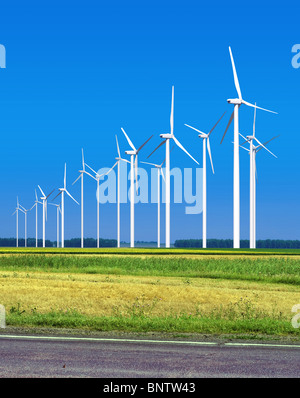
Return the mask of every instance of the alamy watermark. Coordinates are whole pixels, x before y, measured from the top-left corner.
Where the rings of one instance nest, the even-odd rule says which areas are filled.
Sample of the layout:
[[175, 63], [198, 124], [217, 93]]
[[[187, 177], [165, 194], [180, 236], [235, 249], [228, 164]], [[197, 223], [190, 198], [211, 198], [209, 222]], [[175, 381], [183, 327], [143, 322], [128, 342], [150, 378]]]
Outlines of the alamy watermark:
[[0, 68], [6, 68], [6, 50], [4, 45], [0, 44]]
[[297, 304], [293, 306], [291, 311], [297, 314], [294, 316], [293, 317], [291, 322], [293, 327], [295, 328], [299, 328], [300, 326], [300, 304]]
[[[178, 204], [186, 204], [185, 209], [185, 214], [198, 214], [202, 213], [203, 207], [203, 168], [184, 168], [183, 170], [175, 167], [170, 170], [171, 203]], [[166, 170], [162, 168], [163, 174], [160, 183], [160, 197], [158, 200], [158, 172], [157, 168], [145, 169], [138, 166], [134, 181], [134, 203], [150, 203], [157, 204], [159, 200], [163, 205], [166, 201], [165, 182]], [[114, 169], [109, 172], [110, 168], [102, 168], [97, 171], [99, 182], [99, 188], [96, 197], [100, 204], [111, 203], [117, 203], [117, 180], [118, 176]], [[120, 183], [120, 203], [126, 203], [130, 202], [131, 192], [131, 175], [126, 162], [121, 162], [119, 179]]]
[[292, 63], [293, 68], [297, 69], [300, 68], [300, 44], [294, 44], [292, 48], [292, 53], [296, 53], [295, 54], [292, 59], [291, 63]]

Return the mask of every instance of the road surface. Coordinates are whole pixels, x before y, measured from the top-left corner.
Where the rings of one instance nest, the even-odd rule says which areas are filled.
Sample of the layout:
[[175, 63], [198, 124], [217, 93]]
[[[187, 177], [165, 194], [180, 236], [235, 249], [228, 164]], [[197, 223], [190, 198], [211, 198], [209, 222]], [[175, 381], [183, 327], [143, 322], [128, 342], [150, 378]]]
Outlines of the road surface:
[[50, 337], [44, 336], [14, 336], [1, 334], [0, 339], [0, 378], [74, 378], [169, 378], [259, 378], [298, 378], [300, 367], [300, 345], [284, 345], [257, 343], [250, 344], [209, 342], [133, 340], [119, 339]]

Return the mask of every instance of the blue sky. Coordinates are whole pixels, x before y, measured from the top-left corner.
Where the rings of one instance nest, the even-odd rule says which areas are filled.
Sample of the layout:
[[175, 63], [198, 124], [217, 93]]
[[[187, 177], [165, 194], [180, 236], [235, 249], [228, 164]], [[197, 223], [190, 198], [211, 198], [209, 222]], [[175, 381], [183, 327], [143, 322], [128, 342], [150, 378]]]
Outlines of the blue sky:
[[[232, 110], [226, 99], [236, 96], [228, 49], [229, 44], [232, 48], [244, 99], [279, 113], [275, 115], [257, 111], [257, 136], [262, 142], [280, 134], [268, 147], [279, 157], [275, 158], [260, 150], [257, 160], [258, 177], [257, 190], [257, 238], [299, 239], [300, 214], [299, 149], [300, 70], [292, 67], [292, 46], [300, 42], [298, 23], [299, 5], [296, 1], [287, 1], [280, 6], [270, 1], [232, 2], [172, 1], [53, 1], [2, 2], [0, 16], [0, 40], [7, 52], [6, 69], [0, 69], [1, 193], [0, 222], [0, 237], [15, 237], [15, 219], [12, 215], [18, 194], [22, 206], [31, 207], [34, 201], [34, 191], [38, 183], [48, 192], [63, 185], [63, 168], [66, 161], [69, 191], [80, 200], [80, 185], [71, 186], [81, 165], [81, 147], [85, 152], [86, 162], [96, 169], [112, 165], [116, 154], [115, 134], [118, 134], [121, 150], [129, 149], [120, 128], [124, 127], [137, 147], [153, 133], [153, 138], [141, 153], [141, 161], [160, 143], [159, 133], [169, 131], [171, 87], [175, 86], [175, 135], [202, 165], [202, 142], [183, 123], [208, 131], [226, 110], [226, 115], [210, 137], [216, 175], [208, 169], [208, 238], [232, 238], [233, 149], [232, 145], [233, 125], [221, 146], [220, 141]], [[171, 206], [171, 241], [182, 238], [201, 238], [201, 215], [185, 215], [184, 204]], [[136, 209], [136, 240], [156, 240], [156, 205], [137, 204]], [[249, 155], [241, 150], [241, 238], [248, 239], [249, 219]], [[96, 236], [96, 206], [94, 181], [86, 179], [85, 236]], [[100, 207], [100, 237], [116, 238], [116, 205], [107, 204]], [[66, 199], [65, 222], [65, 238], [80, 236], [80, 208]], [[242, 107], [240, 113], [240, 131], [245, 134], [252, 131], [253, 109]], [[195, 164], [177, 148], [171, 154], [171, 167], [190, 168]], [[129, 204], [121, 206], [122, 240], [129, 241]], [[50, 207], [46, 238], [55, 239], [55, 208]], [[35, 215], [28, 215], [28, 235], [34, 237]], [[165, 153], [163, 148], [152, 157], [158, 163]], [[162, 208], [162, 238], [164, 242], [164, 208]], [[20, 233], [22, 237], [24, 221], [21, 216]]]

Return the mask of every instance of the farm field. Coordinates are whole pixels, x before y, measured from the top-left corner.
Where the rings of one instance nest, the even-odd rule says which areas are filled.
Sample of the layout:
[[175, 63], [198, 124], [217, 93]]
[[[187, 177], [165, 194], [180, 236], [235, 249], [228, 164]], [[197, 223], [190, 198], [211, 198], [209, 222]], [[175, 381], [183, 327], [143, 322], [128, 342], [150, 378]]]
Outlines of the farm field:
[[0, 248], [0, 303], [6, 307], [6, 321], [8, 327], [49, 327], [101, 331], [159, 332], [170, 333], [192, 333], [256, 337], [268, 336], [273, 338], [288, 337], [299, 341], [299, 329], [293, 327], [291, 323], [293, 306], [300, 303], [300, 251], [236, 250], [131, 249], [62, 249]]

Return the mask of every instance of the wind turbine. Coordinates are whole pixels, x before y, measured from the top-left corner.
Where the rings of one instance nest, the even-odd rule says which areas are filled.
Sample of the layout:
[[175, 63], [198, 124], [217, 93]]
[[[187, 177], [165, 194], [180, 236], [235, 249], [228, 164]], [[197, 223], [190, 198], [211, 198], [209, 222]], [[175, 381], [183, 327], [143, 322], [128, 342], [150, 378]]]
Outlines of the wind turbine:
[[100, 178], [106, 173], [101, 174], [101, 175], [97, 173], [94, 169], [87, 164], [85, 162], [85, 165], [96, 175], [94, 176], [93, 176], [89, 173], [85, 171], [85, 173], [95, 180], [96, 180], [97, 186], [96, 196], [97, 206], [97, 248], [99, 248], [99, 241], [100, 237], [99, 232], [99, 184]]
[[166, 176], [165, 175], [166, 181], [165, 185], [166, 187], [166, 229], [166, 235], [165, 244], [166, 248], [170, 248], [170, 141], [172, 138], [176, 145], [188, 155], [195, 163], [199, 164], [187, 151], [177, 139], [174, 134], [174, 86], [172, 86], [172, 98], [170, 120], [170, 133], [166, 134], [160, 134], [160, 137], [164, 139], [159, 146], [147, 157], [149, 158], [158, 148], [164, 144], [166, 144], [166, 166], [165, 170]]
[[227, 102], [234, 105], [234, 110], [231, 116], [221, 141], [222, 142], [233, 119], [234, 119], [234, 177], [233, 208], [233, 248], [240, 248], [240, 183], [239, 160], [239, 107], [243, 104], [254, 108], [263, 110], [272, 113], [277, 113], [272, 111], [262, 108], [245, 101], [242, 97], [241, 91], [238, 79], [235, 65], [231, 49], [229, 46], [229, 50], [233, 72], [235, 87], [238, 94], [238, 98], [232, 99], [228, 99]]
[[117, 160], [110, 170], [106, 173], [103, 175], [106, 175], [110, 173], [114, 168], [117, 164], [117, 175], [118, 173], [117, 180], [117, 247], [120, 248], [120, 161], [125, 161], [123, 162], [131, 163], [127, 160], [122, 158], [120, 152], [120, 150], [118, 142], [117, 135], [116, 136], [116, 142], [118, 154], [118, 157], [114, 158]]
[[42, 204], [43, 203], [38, 200], [36, 189], [35, 192], [35, 197], [36, 199], [34, 204], [30, 210], [32, 210], [35, 206], [36, 208], [36, 247], [38, 247], [38, 204]]
[[84, 157], [83, 148], [82, 150], [82, 170], [79, 170], [79, 174], [80, 173], [78, 177], [72, 184], [73, 186], [81, 177], [81, 248], [85, 247], [84, 246], [84, 211], [83, 207], [84, 205], [83, 186], [83, 176], [85, 172], [86, 174], [85, 167]]
[[40, 199], [42, 200], [43, 210], [43, 246], [45, 249], [45, 223], [47, 220], [47, 200], [50, 195], [54, 192], [54, 189], [46, 196], [40, 186], [38, 184], [38, 187], [40, 190], [43, 196]]
[[19, 204], [18, 197], [17, 198], [17, 206], [14, 213], [12, 215], [16, 214], [16, 247], [18, 247], [18, 212], [20, 211], [24, 213], [24, 212], [20, 206]]
[[207, 183], [206, 160], [206, 149], [209, 155], [212, 169], [214, 174], [214, 170], [212, 158], [210, 145], [210, 141], [209, 137], [212, 132], [218, 124], [225, 114], [226, 111], [208, 133], [204, 133], [201, 131], [187, 124], [184, 125], [200, 133], [198, 137], [203, 139], [203, 187], [202, 191], [203, 195], [203, 216], [202, 221], [203, 225], [202, 238], [202, 244], [203, 248], [207, 248]]
[[[266, 142], [262, 144], [255, 136], [256, 112], [256, 108], [254, 111], [253, 134], [245, 137], [240, 134], [245, 140], [241, 145], [242, 148], [248, 150], [250, 157], [250, 249], [256, 249], [256, 154], [263, 148], [276, 158], [278, 157], [272, 153], [266, 146], [269, 142], [278, 137], [276, 136]], [[248, 141], [250, 145], [250, 149], [244, 148], [242, 145], [246, 143]], [[252, 141], [256, 141], [258, 144], [256, 147]]]
[[25, 215], [25, 247], [27, 247], [27, 215], [28, 211], [32, 210], [30, 209], [26, 209], [21, 205], [19, 206], [22, 208]]
[[[157, 168], [157, 199], [158, 203], [157, 212], [158, 210], [157, 217], [157, 247], [160, 248], [160, 179], [161, 175], [162, 177], [165, 182], [165, 178], [163, 172], [162, 167], [165, 162], [166, 159], [159, 165], [152, 163], [141, 161], [141, 163], [151, 165]], [[173, 147], [171, 150], [172, 151]]]
[[66, 164], [65, 162], [64, 175], [64, 184], [63, 188], [59, 188], [59, 193], [53, 200], [60, 195], [61, 195], [61, 247], [64, 248], [64, 193], [66, 193], [73, 201], [79, 205], [79, 204], [68, 191], [66, 187]]
[[[138, 154], [144, 146], [153, 136], [152, 134], [150, 138], [148, 138], [137, 150], [123, 128], [121, 129], [125, 136], [129, 145], [133, 149], [125, 152], [128, 155], [130, 155], [130, 162], [131, 166], [130, 177], [131, 182], [130, 193], [130, 247], [134, 247], [134, 234], [135, 236], [134, 227], [134, 186], [136, 183], [136, 193], [138, 190], [138, 183], [137, 179], [138, 173]], [[135, 173], [135, 178], [133, 177]]]
[[55, 206], [56, 206], [57, 214], [57, 218], [56, 216], [57, 220], [57, 248], [59, 248], [59, 213], [61, 213], [61, 211], [60, 204], [50, 203], [48, 204]]

